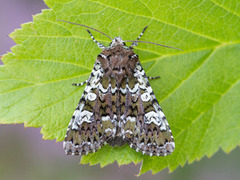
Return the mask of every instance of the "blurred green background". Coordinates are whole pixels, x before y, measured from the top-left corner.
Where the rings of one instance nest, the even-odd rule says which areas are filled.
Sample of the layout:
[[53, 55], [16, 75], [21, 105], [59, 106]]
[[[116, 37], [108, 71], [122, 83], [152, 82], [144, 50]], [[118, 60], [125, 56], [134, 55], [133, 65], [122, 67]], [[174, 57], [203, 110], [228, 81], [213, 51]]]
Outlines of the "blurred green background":
[[[40, 128], [26, 128], [22, 125], [0, 125], [0, 180], [17, 180], [54, 179], [82, 179], [86, 180], [91, 179], [108, 180], [112, 179], [117, 180], [123, 179], [128, 180], [128, 179], [171, 180], [177, 179], [192, 180], [240, 180], [240, 151], [239, 147], [237, 148], [228, 155], [222, 152], [221, 150], [209, 159], [205, 157], [197, 162], [177, 168], [174, 172], [169, 174], [167, 169], [166, 169], [154, 175], [152, 175], [150, 171], [139, 177], [136, 177], [140, 167], [140, 164], [136, 165], [132, 164], [119, 167], [116, 163], [102, 168], [98, 165], [94, 166], [82, 165], [78, 165], [79, 161], [79, 157], [66, 156], [62, 148], [62, 143], [55, 143], [55, 141], [43, 140], [40, 133]], [[32, 15], [41, 12], [41, 9], [47, 8], [47, 7], [42, 0], [0, 0], [0, 55], [6, 54], [15, 43], [8, 36], [15, 28], [20, 28], [20, 24], [32, 21]]]

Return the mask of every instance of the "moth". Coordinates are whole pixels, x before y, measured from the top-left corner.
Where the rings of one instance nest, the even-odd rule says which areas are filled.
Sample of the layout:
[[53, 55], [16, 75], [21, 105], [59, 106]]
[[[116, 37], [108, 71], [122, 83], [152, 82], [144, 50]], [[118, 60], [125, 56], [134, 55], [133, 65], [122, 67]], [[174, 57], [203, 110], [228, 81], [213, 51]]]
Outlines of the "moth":
[[[164, 114], [153, 92], [148, 79], [153, 79], [158, 78], [147, 77], [139, 60], [138, 55], [133, 52], [133, 47], [138, 45], [138, 42], [149, 43], [172, 48], [172, 47], [150, 42], [140, 41], [139, 40], [148, 26], [146, 26], [136, 41], [123, 41], [121, 37], [116, 37], [113, 39], [104, 33], [88, 26], [80, 24], [76, 24], [86, 28], [92, 39], [103, 51], [97, 57], [93, 69], [89, 78], [84, 82], [72, 85], [81, 86], [87, 84], [80, 100], [68, 126], [66, 135], [63, 143], [63, 147], [67, 155], [85, 155], [98, 151], [103, 145], [108, 144], [112, 146], [121, 146], [127, 143], [130, 147], [143, 154], [153, 156], [166, 156], [173, 152], [175, 145], [171, 130]], [[99, 32], [111, 39], [112, 41], [108, 47], [107, 47], [95, 40], [89, 29]], [[133, 42], [129, 48], [124, 42]]]

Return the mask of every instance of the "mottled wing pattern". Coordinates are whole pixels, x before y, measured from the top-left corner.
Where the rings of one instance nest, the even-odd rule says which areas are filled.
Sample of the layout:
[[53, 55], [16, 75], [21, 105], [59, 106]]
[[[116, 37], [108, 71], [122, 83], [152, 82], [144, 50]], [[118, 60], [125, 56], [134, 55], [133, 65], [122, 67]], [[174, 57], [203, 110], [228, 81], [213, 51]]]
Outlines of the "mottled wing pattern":
[[125, 90], [122, 90], [124, 99], [126, 101], [122, 101], [125, 110], [122, 111], [121, 122], [122, 120], [121, 129], [123, 138], [129, 143], [130, 147], [145, 154], [152, 156], [152, 155], [163, 156], [171, 154], [175, 147], [175, 146], [172, 134], [165, 116], [162, 111], [159, 105], [151, 87], [149, 83], [146, 75], [140, 63], [138, 62], [135, 69], [134, 78], [127, 78], [126, 85], [123, 85]]
[[72, 117], [69, 125], [67, 131], [63, 145], [63, 147], [65, 150], [66, 154], [79, 155], [84, 155], [95, 152], [100, 149], [103, 144], [113, 137], [115, 137], [116, 129], [116, 118], [113, 114], [111, 97], [111, 87], [109, 87], [109, 78], [103, 78], [103, 70], [99, 61], [96, 60], [93, 70], [88, 80], [84, 91], [79, 103]]

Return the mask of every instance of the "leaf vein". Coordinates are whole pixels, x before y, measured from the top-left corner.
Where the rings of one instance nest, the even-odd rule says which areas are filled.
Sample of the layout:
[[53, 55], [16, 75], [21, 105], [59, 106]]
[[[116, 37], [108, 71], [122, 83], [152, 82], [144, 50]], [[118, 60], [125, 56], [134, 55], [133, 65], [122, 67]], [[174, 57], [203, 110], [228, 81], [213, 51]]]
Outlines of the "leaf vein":
[[186, 82], [187, 82], [187, 80], [195, 74], [200, 68], [201, 66], [202, 68], [202, 65], [208, 61], [209, 57], [211, 57], [214, 53], [216, 49], [214, 50], [210, 53], [209, 54], [204, 60], [204, 61], [201, 62], [201, 64], [199, 64], [199, 66], [195, 69], [187, 76], [186, 77], [186, 78], [182, 80], [182, 82], [177, 85], [173, 90], [172, 88], [172, 91], [168, 93], [168, 95], [163, 98], [163, 99], [158, 102], [161, 103], [167, 99], [169, 97]]
[[240, 80], [236, 80], [230, 87], [229, 85], [229, 89], [228, 87], [225, 92], [220, 95], [222, 96], [219, 96], [219, 98], [213, 103], [211, 107], [204, 112], [200, 113], [199, 116], [194, 119], [188, 126], [188, 127], [187, 127], [180, 132], [176, 135], [176, 138], [180, 136], [182, 133], [186, 131], [186, 129], [199, 120], [203, 115], [213, 108], [213, 106], [217, 104], [222, 98], [223, 95], [224, 96], [228, 92], [236, 85], [240, 82]]
[[240, 17], [240, 15], [235, 12], [234, 12], [222, 5], [218, 3], [214, 0], [209, 0], [211, 1], [216, 5], [220, 7], [228, 12], [232, 13], [232, 14], [237, 16]]
[[134, 14], [132, 13], [118, 8], [116, 7], [112, 7], [103, 3], [100, 3], [98, 0], [98, 2], [90, 0], [88, 0], [102, 5], [104, 5], [112, 9], [114, 9], [121, 12], [126, 12], [124, 13], [130, 14], [136, 16], [147, 18], [153, 20], [153, 19], [159, 22], [164, 23], [170, 26], [178, 28], [191, 33], [195, 35], [196, 35], [206, 38], [204, 39], [208, 39], [219, 43], [221, 43], [223, 42], [219, 40], [210, 36], [208, 36], [204, 34], [202, 34], [198, 32], [188, 29], [187, 29], [183, 27], [177, 26], [179, 25], [174, 24], [158, 19], [154, 17], [144, 16], [146, 15]]
[[82, 74], [80, 75], [67, 78], [55, 80], [54, 81], [50, 81], [42, 83], [32, 85], [20, 87], [21, 88], [17, 88], [13, 90], [2, 93], [0, 93], [0, 95], [6, 94], [7, 93], [11, 93], [21, 89], [29, 88], [42, 85], [53, 83], [64, 81], [65, 81], [79, 77], [86, 76], [84, 75], [89, 75], [90, 73], [91, 72], [84, 74]]
[[33, 59], [22, 59], [20, 60], [27, 61], [35, 61], [35, 60], [39, 61], [56, 63], [63, 64], [67, 64], [77, 66], [87, 70], [90, 70], [91, 72], [92, 68], [89, 68], [85, 66], [79, 65], [81, 64], [72, 63], [68, 61], [64, 62], [65, 61], [59, 61], [48, 59], [39, 59], [35, 58]]

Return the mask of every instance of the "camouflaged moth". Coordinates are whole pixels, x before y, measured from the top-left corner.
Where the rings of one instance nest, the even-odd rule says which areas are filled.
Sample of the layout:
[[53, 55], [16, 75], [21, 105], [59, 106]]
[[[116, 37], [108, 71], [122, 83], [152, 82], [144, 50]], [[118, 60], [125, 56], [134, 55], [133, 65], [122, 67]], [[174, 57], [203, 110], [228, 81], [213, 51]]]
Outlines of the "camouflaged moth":
[[[87, 30], [93, 40], [102, 51], [97, 57], [92, 71], [90, 76], [85, 82], [72, 85], [80, 86], [87, 83], [82, 96], [69, 124], [63, 145], [66, 154], [75, 155], [85, 155], [98, 151], [103, 145], [107, 143], [112, 146], [121, 146], [127, 143], [130, 147], [143, 154], [149, 155], [164, 156], [172, 153], [175, 147], [173, 136], [165, 116], [157, 100], [149, 83], [148, 79], [155, 79], [146, 76], [139, 60], [138, 55], [133, 52], [133, 46], [137, 46], [138, 42], [157, 44], [161, 46], [168, 47], [168, 46], [150, 42], [138, 41], [147, 27], [146, 26], [136, 41], [123, 41], [121, 37], [116, 37], [113, 39], [107, 35], [97, 30], [85, 25], [77, 24], [99, 32], [113, 40], [108, 47], [96, 41], [88, 29]], [[131, 46], [126, 46], [125, 42], [132, 42]]]

